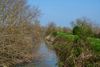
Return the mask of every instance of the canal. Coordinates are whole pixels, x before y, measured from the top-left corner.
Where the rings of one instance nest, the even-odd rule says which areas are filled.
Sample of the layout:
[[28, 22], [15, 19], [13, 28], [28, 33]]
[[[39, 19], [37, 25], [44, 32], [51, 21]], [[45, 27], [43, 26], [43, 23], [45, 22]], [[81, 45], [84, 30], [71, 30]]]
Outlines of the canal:
[[16, 67], [59, 67], [57, 65], [58, 59], [54, 50], [48, 48], [45, 42], [41, 42], [41, 43], [37, 51], [37, 55], [38, 54], [36, 58], [34, 59], [36, 60], [34, 60], [30, 63], [17, 65]]

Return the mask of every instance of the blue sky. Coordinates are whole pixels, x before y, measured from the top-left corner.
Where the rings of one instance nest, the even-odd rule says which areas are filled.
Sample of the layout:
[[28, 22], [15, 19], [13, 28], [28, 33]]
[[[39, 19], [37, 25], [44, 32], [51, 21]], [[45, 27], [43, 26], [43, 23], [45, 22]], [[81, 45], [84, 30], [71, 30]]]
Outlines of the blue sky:
[[53, 22], [51, 21], [55, 22], [58, 26], [66, 26], [70, 27], [71, 24], [70, 23], [76, 19], [79, 18], [86, 17], [92, 21], [96, 24], [100, 24], [100, 0], [28, 0], [28, 1], [27, 3], [31, 6], [36, 5], [34, 6], [39, 7], [40, 11], [41, 9], [42, 15], [40, 18], [40, 22], [43, 26], [44, 25], [48, 24], [48, 22]]

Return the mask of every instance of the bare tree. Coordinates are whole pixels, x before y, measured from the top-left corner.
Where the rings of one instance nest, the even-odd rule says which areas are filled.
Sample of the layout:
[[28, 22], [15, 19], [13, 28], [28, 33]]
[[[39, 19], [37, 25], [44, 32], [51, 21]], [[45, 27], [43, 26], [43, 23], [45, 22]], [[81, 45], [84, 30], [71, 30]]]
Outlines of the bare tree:
[[30, 9], [29, 6], [26, 5], [26, 0], [0, 0], [0, 64], [3, 66], [8, 66], [14, 64], [25, 62], [29, 62], [32, 58], [33, 52], [32, 53], [33, 45], [33, 28], [32, 28], [33, 26], [32, 21], [37, 20], [38, 16], [39, 16], [39, 12], [38, 8], [34, 7], [33, 9]]
[[45, 36], [46, 36], [56, 31], [57, 29], [56, 28], [56, 24], [54, 22], [50, 22], [46, 28]]

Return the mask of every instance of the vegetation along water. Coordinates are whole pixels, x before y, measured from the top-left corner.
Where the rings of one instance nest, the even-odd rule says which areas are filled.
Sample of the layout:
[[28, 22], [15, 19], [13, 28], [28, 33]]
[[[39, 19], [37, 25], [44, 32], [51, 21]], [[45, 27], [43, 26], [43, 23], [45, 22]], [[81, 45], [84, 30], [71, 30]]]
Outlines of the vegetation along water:
[[70, 27], [65, 27], [59, 26], [57, 25], [53, 22], [48, 23], [46, 26], [41, 24], [40, 18], [42, 14], [40, 10], [40, 9], [35, 6], [31, 7], [27, 4], [27, 0], [0, 0], [0, 67], [100, 67], [100, 26], [98, 25], [99, 26], [94, 25], [91, 21], [86, 18], [79, 18], [72, 22], [72, 26]]

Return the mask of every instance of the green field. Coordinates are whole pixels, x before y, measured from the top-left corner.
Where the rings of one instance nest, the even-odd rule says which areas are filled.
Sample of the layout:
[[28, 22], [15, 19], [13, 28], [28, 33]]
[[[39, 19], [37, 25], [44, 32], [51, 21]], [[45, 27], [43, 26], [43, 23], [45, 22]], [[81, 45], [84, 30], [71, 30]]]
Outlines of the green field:
[[[99, 38], [87, 37], [87, 41], [89, 42], [90, 46], [91, 47], [93, 51], [98, 52], [100, 52], [100, 39]], [[80, 39], [78, 35], [74, 35], [69, 33], [58, 32], [57, 31], [56, 36], [61, 37], [69, 41], [74, 41]]]
[[98, 38], [90, 38], [89, 36], [88, 40], [90, 43], [90, 45], [93, 51], [98, 52], [100, 53], [100, 39]]

